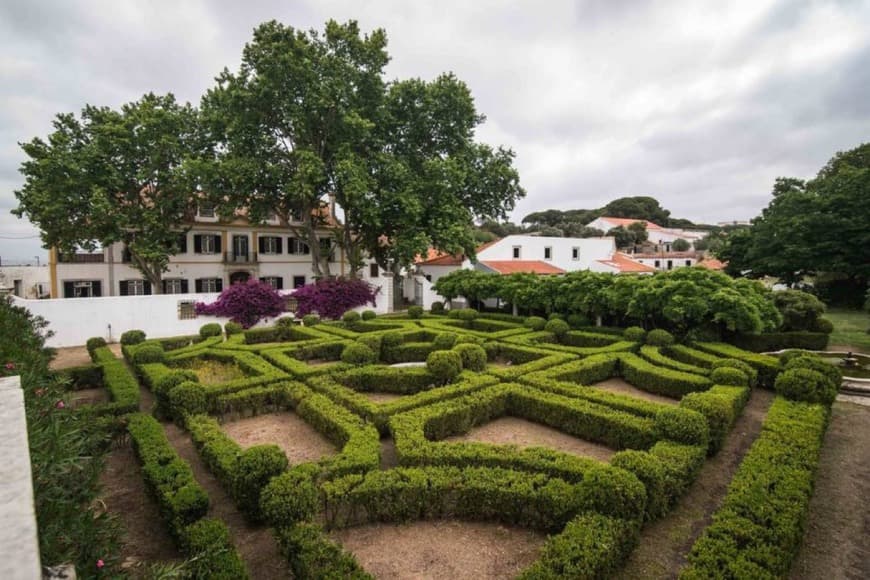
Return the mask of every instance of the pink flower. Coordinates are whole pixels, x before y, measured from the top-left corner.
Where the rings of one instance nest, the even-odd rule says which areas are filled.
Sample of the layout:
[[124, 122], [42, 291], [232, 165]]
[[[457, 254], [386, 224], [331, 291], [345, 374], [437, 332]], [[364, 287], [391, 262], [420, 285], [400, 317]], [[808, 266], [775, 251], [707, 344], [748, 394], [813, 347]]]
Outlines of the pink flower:
[[98, 559], [96, 563], [96, 565], [98, 569], [102, 569], [103, 568], [105, 564], [103, 560], [102, 559]]
[[65, 408], [65, 404], [62, 400], [57, 402], [56, 406], [58, 409], [62, 409]]
[[15, 368], [15, 364], [12, 362], [7, 362], [5, 365], [6, 370], [14, 370]]

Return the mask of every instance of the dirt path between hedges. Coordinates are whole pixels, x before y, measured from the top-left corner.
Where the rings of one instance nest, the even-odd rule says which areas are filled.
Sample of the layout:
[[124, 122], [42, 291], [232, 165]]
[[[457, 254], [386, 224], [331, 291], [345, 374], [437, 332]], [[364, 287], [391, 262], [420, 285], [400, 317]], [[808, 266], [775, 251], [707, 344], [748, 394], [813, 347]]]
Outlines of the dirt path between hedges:
[[166, 423], [164, 428], [170, 442], [182, 458], [190, 464], [196, 479], [208, 494], [210, 501], [208, 516], [215, 517], [223, 521], [228, 527], [234, 544], [244, 561], [252, 579], [264, 579], [287, 578], [292, 576], [287, 562], [280, 553], [269, 527], [250, 525], [218, 482], [207, 469], [188, 434], [174, 424]]
[[870, 444], [870, 408], [843, 402], [837, 402], [833, 405], [831, 422], [825, 437], [816, 479], [814, 495], [811, 501], [802, 548], [793, 564], [790, 576], [792, 580], [809, 580], [818, 578], [845, 579], [859, 579], [870, 578]]
[[[69, 347], [57, 348], [54, 356], [50, 363], [50, 369], [55, 371], [73, 367], [87, 365], [93, 363], [85, 346], [78, 346], [76, 347]], [[108, 345], [117, 358], [122, 358], [121, 345], [118, 343], [113, 343]]]
[[166, 528], [157, 505], [148, 493], [143, 478], [140, 465], [132, 448], [129, 444], [112, 450], [106, 457], [106, 465], [100, 477], [101, 491], [100, 500], [105, 504], [107, 511], [116, 516], [121, 522], [124, 528], [120, 557], [122, 568], [135, 571], [148, 563], [176, 561], [182, 558]]
[[719, 506], [736, 471], [746, 453], [760, 432], [761, 426], [774, 397], [772, 392], [756, 389], [725, 441], [723, 447], [716, 456], [707, 459], [696, 480], [683, 497], [679, 499], [674, 510], [663, 518], [644, 527], [638, 545], [624, 567], [615, 577], [627, 580], [676, 578], [680, 569], [686, 564], [686, 556], [697, 538], [710, 522], [712, 515]]

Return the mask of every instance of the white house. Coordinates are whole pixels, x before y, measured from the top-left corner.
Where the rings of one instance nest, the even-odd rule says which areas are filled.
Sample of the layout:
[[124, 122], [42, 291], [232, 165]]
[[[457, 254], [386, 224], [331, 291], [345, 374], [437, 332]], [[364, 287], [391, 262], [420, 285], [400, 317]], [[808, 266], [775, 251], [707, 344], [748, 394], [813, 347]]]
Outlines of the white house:
[[616, 251], [614, 237], [586, 238], [572, 238], [523, 235], [512, 235], [483, 245], [477, 249], [475, 263], [463, 256], [452, 256], [430, 251], [429, 255], [418, 260], [417, 266], [430, 281], [434, 282], [440, 277], [460, 268], [473, 268], [498, 274], [529, 273], [557, 275], [580, 270], [615, 273], [652, 273], [655, 269], [633, 260], [625, 254]]
[[648, 238], [650, 242], [659, 246], [666, 252], [670, 252], [672, 243], [678, 239], [683, 239], [692, 244], [706, 236], [708, 232], [701, 230], [689, 230], [677, 228], [667, 228], [646, 220], [641, 220], [628, 218], [600, 217], [587, 224], [587, 226], [601, 230], [606, 232], [613, 228], [620, 227], [627, 227], [636, 222], [641, 222], [645, 223], [648, 234]]

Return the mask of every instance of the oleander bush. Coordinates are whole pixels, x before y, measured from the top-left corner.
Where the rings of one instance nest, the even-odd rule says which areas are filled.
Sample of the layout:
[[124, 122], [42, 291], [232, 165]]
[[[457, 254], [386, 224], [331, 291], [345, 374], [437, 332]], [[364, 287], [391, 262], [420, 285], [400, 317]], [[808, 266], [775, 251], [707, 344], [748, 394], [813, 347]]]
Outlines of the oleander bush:
[[662, 329], [653, 329], [646, 334], [646, 344], [653, 346], [663, 347], [672, 345], [674, 342], [674, 338], [672, 334]]
[[146, 335], [144, 331], [133, 329], [135, 330], [130, 330], [123, 333], [120, 338], [120, 343], [127, 346], [134, 345], [144, 342], [146, 338]]

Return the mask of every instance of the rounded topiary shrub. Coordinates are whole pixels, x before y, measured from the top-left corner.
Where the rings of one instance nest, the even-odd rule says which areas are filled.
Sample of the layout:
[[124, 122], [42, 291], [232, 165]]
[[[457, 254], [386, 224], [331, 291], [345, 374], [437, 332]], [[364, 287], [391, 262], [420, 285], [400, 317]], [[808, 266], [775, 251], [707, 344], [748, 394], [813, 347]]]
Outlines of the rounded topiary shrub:
[[637, 342], [643, 342], [646, 335], [646, 331], [642, 328], [638, 326], [633, 326], [625, 329], [623, 333], [623, 337], [628, 341]]
[[341, 357], [342, 362], [353, 365], [360, 366], [374, 363], [376, 360], [376, 356], [373, 350], [368, 346], [359, 342], [355, 342], [347, 345], [342, 352]]
[[381, 335], [382, 343], [382, 348], [393, 348], [399, 346], [403, 343], [403, 336], [399, 332], [395, 331], [391, 331]]
[[812, 403], [821, 403], [829, 406], [836, 397], [838, 388], [829, 378], [817, 371], [805, 368], [792, 368], [779, 374], [773, 387], [778, 394], [791, 400]]
[[816, 332], [820, 332], [826, 334], [830, 334], [834, 331], [834, 326], [832, 322], [828, 319], [824, 318], [818, 318], [815, 323], [813, 330]]
[[798, 368], [814, 370], [822, 374], [828, 378], [837, 390], [842, 385], [842, 372], [838, 367], [814, 355], [806, 355], [792, 359], [785, 365], [784, 369], [789, 370]]
[[242, 511], [255, 520], [259, 520], [261, 515], [259, 504], [261, 491], [272, 478], [284, 472], [288, 466], [288, 461], [285, 453], [277, 445], [269, 444], [255, 446], [247, 449], [242, 453], [237, 462], [233, 484], [234, 496]]
[[632, 450], [626, 450], [616, 453], [612, 458], [610, 464], [614, 467], [621, 468], [634, 474], [643, 484], [647, 492], [646, 514], [644, 519], [648, 521], [656, 519], [665, 514], [668, 508], [669, 492], [667, 477], [667, 473], [660, 458], [646, 451]]
[[553, 318], [547, 322], [545, 326], [545, 330], [555, 335], [559, 339], [565, 336], [570, 329], [569, 325], [565, 321], [558, 318]]
[[145, 341], [146, 335], [144, 331], [140, 330], [130, 330], [123, 333], [120, 338], [121, 345], [135, 345]]
[[668, 346], [674, 343], [675, 340], [672, 334], [662, 329], [655, 329], [648, 332], [646, 336], [646, 344], [653, 346]]
[[165, 354], [162, 348], [159, 344], [147, 344], [139, 347], [133, 352], [132, 361], [135, 364], [141, 364], [163, 362], [165, 359]]
[[204, 339], [211, 337], [220, 336], [222, 335], [222, 326], [218, 323], [209, 323], [202, 326], [199, 331], [200, 336]]
[[528, 328], [534, 331], [543, 331], [547, 323], [546, 319], [536, 316], [530, 316], [525, 319], [523, 323], [524, 327]]
[[224, 326], [224, 330], [227, 336], [230, 336], [242, 333], [243, 332], [243, 328], [241, 324], [233, 322], [227, 322]]
[[786, 350], [779, 355], [779, 359], [782, 366], [786, 366], [790, 361], [802, 356], [815, 356], [810, 351], [799, 349], [790, 349]]
[[454, 317], [457, 319], [467, 323], [469, 325], [478, 318], [479, 312], [472, 308], [462, 308], [464, 309], [452, 310], [451, 315], [452, 317], [454, 312], [456, 313]]
[[757, 385], [758, 377], [758, 371], [746, 362], [736, 359], [723, 359], [714, 362], [711, 366], [712, 369], [725, 368], [733, 368], [742, 371], [747, 377], [749, 382], [749, 386], [753, 388]]
[[181, 419], [187, 415], [194, 415], [206, 413], [208, 409], [207, 396], [204, 388], [198, 383], [190, 381], [186, 381], [169, 391], [169, 405], [172, 416], [177, 419]]
[[308, 314], [302, 317], [303, 325], [307, 327], [310, 326], [314, 326], [320, 323], [320, 317], [315, 314]]
[[462, 360], [460, 354], [454, 351], [446, 350], [444, 351], [435, 351], [429, 354], [427, 358], [426, 365], [428, 372], [434, 376], [436, 381], [440, 384], [447, 384], [460, 374], [462, 367]]
[[571, 314], [566, 317], [566, 320], [570, 326], [574, 328], [578, 328], [591, 325], [591, 321], [586, 315], [580, 314]]
[[105, 339], [101, 337], [92, 337], [87, 340], [86, 344], [86, 348], [92, 359], [93, 359], [94, 351], [98, 348], [104, 347], [108, 345]]
[[700, 413], [696, 411], [677, 407], [663, 409], [655, 415], [655, 428], [656, 436], [661, 439], [668, 439], [680, 443], [707, 447], [709, 439], [709, 430], [706, 418]]
[[433, 343], [437, 350], [448, 350], [452, 348], [456, 344], [457, 338], [457, 334], [450, 332], [443, 332], [435, 336]]
[[422, 318], [423, 312], [423, 307], [414, 305], [416, 306], [410, 306], [407, 311], [408, 317], [412, 319], [418, 319]]
[[347, 311], [342, 315], [342, 319], [343, 323], [348, 324], [353, 324], [359, 321], [361, 317], [359, 313], [355, 311]]
[[173, 500], [173, 509], [178, 518], [180, 524], [185, 525], [195, 522], [206, 515], [209, 507], [209, 499], [207, 493], [203, 487], [195, 483], [190, 483], [178, 489], [174, 495]]
[[487, 359], [487, 354], [484, 348], [476, 344], [463, 343], [455, 346], [453, 350], [459, 354], [461, 359], [463, 368], [471, 371], [480, 372], [486, 369]]
[[377, 317], [377, 313], [374, 311], [369, 309], [362, 312], [361, 315], [362, 320], [368, 321], [371, 320], [375, 319]]
[[432, 314], [439, 315], [443, 314], [445, 310], [443, 302], [436, 301], [432, 303], [430, 311]]
[[749, 377], [741, 370], [736, 368], [720, 367], [713, 370], [710, 375], [710, 378], [714, 385], [741, 386], [749, 386]]
[[371, 349], [375, 355], [376, 359], [380, 358], [380, 352], [381, 354], [383, 340], [382, 335], [372, 334], [366, 334], [357, 338], [356, 342], [363, 344]]
[[286, 316], [279, 318], [275, 321], [274, 326], [280, 328], [287, 328], [291, 327], [295, 325], [295, 318], [291, 316]]

